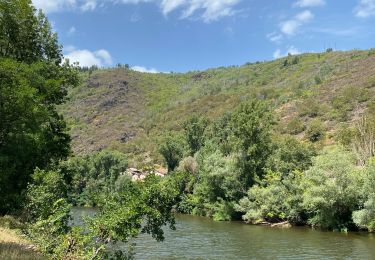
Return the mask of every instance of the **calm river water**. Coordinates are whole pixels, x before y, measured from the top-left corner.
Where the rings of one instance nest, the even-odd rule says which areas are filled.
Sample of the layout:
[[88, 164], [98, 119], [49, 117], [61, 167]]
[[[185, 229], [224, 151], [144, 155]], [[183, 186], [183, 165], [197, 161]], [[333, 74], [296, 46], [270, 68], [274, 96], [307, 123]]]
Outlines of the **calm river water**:
[[[299, 228], [283, 229], [259, 226], [247, 225], [240, 222], [215, 222], [207, 218], [185, 215], [176, 215], [176, 231], [165, 229], [165, 241], [159, 243], [153, 240], [150, 236], [142, 235], [135, 240], [136, 244], [135, 250], [137, 259], [362, 259], [375, 259], [375, 234], [359, 233], [351, 233], [347, 234], [331, 232], [325, 232], [303, 227]], [[91, 209], [75, 209], [73, 213], [76, 217], [83, 214], [93, 214]]]

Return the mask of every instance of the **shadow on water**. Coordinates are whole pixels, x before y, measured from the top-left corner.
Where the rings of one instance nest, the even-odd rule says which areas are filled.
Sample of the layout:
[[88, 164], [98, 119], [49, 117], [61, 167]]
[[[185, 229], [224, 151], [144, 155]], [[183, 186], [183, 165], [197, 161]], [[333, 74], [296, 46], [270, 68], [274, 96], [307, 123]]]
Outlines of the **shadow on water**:
[[[161, 243], [154, 241], [149, 235], [142, 235], [133, 241], [137, 244], [135, 250], [137, 259], [362, 259], [375, 259], [375, 235], [366, 233], [348, 233], [348, 234], [325, 231], [314, 230], [304, 227], [298, 227], [287, 229], [248, 225], [238, 222], [215, 222], [207, 218], [177, 214], [176, 219], [176, 231], [165, 228], [165, 241]], [[76, 219], [80, 214], [93, 215], [96, 210], [77, 208], [73, 213]], [[81, 223], [75, 221], [75, 225]]]

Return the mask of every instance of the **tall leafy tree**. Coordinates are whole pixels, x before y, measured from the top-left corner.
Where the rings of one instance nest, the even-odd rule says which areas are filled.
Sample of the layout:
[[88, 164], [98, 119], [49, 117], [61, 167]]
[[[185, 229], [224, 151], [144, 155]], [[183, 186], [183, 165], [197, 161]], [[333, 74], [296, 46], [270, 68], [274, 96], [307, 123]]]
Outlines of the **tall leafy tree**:
[[229, 126], [231, 130], [231, 135], [229, 135], [229, 139], [239, 156], [239, 165], [242, 170], [240, 178], [246, 190], [264, 175], [264, 171], [268, 157], [271, 153], [271, 144], [272, 144], [270, 132], [273, 121], [272, 115], [264, 102], [256, 100], [251, 100], [240, 105], [231, 115]]
[[49, 23], [42, 13], [37, 14], [29, 0], [0, 0], [0, 152], [0, 213], [5, 213], [17, 207], [22, 200], [22, 195], [33, 171], [37, 167], [42, 169], [52, 162], [66, 157], [69, 153], [70, 138], [66, 131], [66, 125], [61, 115], [57, 113], [56, 106], [64, 101], [69, 87], [76, 86], [79, 81], [75, 69], [68, 64], [62, 64], [61, 48], [58, 44], [56, 35], [52, 32]]
[[198, 116], [199, 115], [193, 115], [190, 119], [185, 122], [183, 126], [185, 131], [185, 137], [187, 142], [189, 146], [191, 155], [194, 155], [200, 149], [204, 142], [204, 136], [205, 130], [208, 124], [208, 120], [206, 118]]
[[40, 60], [52, 62], [59, 66], [62, 60], [62, 55], [61, 48], [58, 43], [57, 34], [52, 32], [50, 24], [45, 16], [41, 11], [37, 12], [33, 6], [31, 0], [0, 0], [0, 36], [0, 57], [11, 58], [21, 62], [32, 63]]
[[182, 137], [178, 136], [167, 135], [164, 139], [163, 143], [159, 146], [159, 151], [160, 153], [164, 158], [166, 162], [168, 167], [168, 171], [173, 171], [178, 165], [184, 154], [184, 144], [182, 141]]

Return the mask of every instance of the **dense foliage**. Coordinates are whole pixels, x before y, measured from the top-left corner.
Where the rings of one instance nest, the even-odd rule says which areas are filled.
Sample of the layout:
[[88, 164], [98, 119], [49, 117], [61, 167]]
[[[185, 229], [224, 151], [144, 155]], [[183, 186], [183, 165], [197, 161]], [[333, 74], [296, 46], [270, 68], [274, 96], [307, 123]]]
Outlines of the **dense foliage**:
[[[0, 1], [0, 213], [18, 213], [25, 226], [24, 231], [46, 256], [56, 259], [125, 259], [134, 257], [132, 251], [116, 248], [118, 242], [127, 243], [141, 233], [149, 234], [158, 241], [164, 240], [163, 226], [174, 228], [174, 210], [186, 213], [207, 216], [219, 221], [237, 219], [252, 223], [288, 222], [344, 231], [360, 229], [375, 230], [375, 120], [370, 106], [362, 111], [363, 118], [355, 118], [356, 127], [346, 129], [344, 124], [336, 139], [343, 144], [323, 147], [335, 132], [327, 132], [330, 120], [350, 120], [348, 114], [357, 105], [368, 101], [367, 95], [374, 86], [373, 81], [353, 99], [354, 88], [350, 86], [343, 88], [338, 95], [330, 100], [334, 113], [327, 115], [327, 108], [316, 101], [305, 85], [321, 86], [333, 69], [325, 66], [309, 82], [301, 82], [293, 88], [306, 99], [295, 104], [299, 118], [286, 119], [283, 128], [273, 112], [278, 103], [283, 103], [275, 89], [263, 87], [255, 92], [235, 100], [240, 102], [224, 113], [225, 108], [208, 120], [205, 116], [194, 114], [177, 127], [163, 128], [163, 139], [153, 120], [168, 124], [169, 118], [159, 114], [168, 104], [168, 96], [182, 94], [167, 86], [158, 93], [162, 98], [156, 102], [149, 102], [148, 119], [140, 120], [146, 143], [154, 137], [159, 143], [159, 152], [168, 167], [169, 174], [162, 178], [150, 173], [141, 181], [133, 181], [126, 171], [128, 167], [128, 155], [135, 151], [126, 150], [127, 154], [115, 151], [105, 150], [84, 155], [73, 155], [70, 150], [70, 139], [64, 119], [56, 110], [65, 101], [68, 88], [78, 86], [79, 79], [75, 68], [64, 62], [56, 36], [42, 12], [37, 13], [29, 0]], [[214, 88], [199, 88], [199, 82], [186, 91], [197, 91], [197, 97], [215, 95], [221, 91], [232, 94], [232, 89], [250, 84], [249, 78], [241, 74], [222, 87], [213, 79]], [[95, 206], [99, 212], [94, 216], [85, 218], [83, 227], [71, 223], [71, 208], [76, 205]], [[266, 64], [262, 69], [287, 73], [288, 69], [300, 66], [302, 58], [289, 56], [282, 61]], [[260, 86], [265, 86], [272, 78], [260, 75], [256, 66], [250, 77]], [[196, 83], [214, 76], [204, 72], [188, 75], [189, 79], [179, 78], [182, 83], [190, 82], [190, 76]], [[131, 132], [123, 132], [120, 140], [126, 143], [134, 136]], [[80, 69], [88, 72], [88, 78], [101, 71], [95, 67]], [[102, 122], [99, 114], [92, 117], [88, 114], [87, 121]], [[103, 100], [102, 107], [111, 106], [117, 100]], [[124, 81], [122, 91], [129, 91], [128, 82]], [[127, 66], [118, 66], [128, 74], [132, 74]], [[168, 75], [168, 80], [175, 80], [180, 76]], [[153, 76], [149, 76], [147, 84], [154, 84]], [[223, 104], [223, 98], [217, 95], [217, 102]], [[153, 91], [148, 98], [155, 99]], [[272, 102], [265, 99], [272, 96]], [[175, 102], [183, 107], [188, 105]], [[288, 112], [288, 104], [283, 109]]]
[[121, 153], [117, 152], [101, 151], [102, 152], [93, 153], [88, 155], [72, 157], [69, 160], [62, 162], [60, 166], [65, 174], [69, 185], [69, 196], [73, 205], [86, 206], [90, 206], [103, 205], [105, 198], [114, 192], [122, 189], [123, 185], [130, 181], [130, 177], [125, 174], [128, 164], [125, 156]]
[[18, 0], [16, 1], [0, 1], [0, 10], [1, 14], [0, 27], [0, 137], [0, 213], [8, 212], [17, 208], [22, 200], [23, 191], [30, 180], [30, 176], [36, 167], [43, 168], [53, 161], [65, 158], [69, 155], [70, 147], [70, 137], [67, 133], [66, 125], [61, 115], [59, 115], [55, 107], [63, 102], [67, 94], [67, 88], [78, 85], [78, 77], [74, 69], [67, 64], [61, 65], [61, 49], [57, 42], [56, 35], [52, 33], [48, 22], [42, 14], [37, 15], [29, 0]]
[[[169, 224], [173, 227], [174, 219], [172, 208], [177, 202], [181, 190], [180, 177], [162, 179], [151, 175], [143, 183], [133, 183], [123, 174], [127, 167], [127, 161], [121, 153], [103, 151], [98, 153], [81, 157], [73, 157], [65, 161], [70, 154], [70, 140], [64, 119], [58, 113], [56, 107], [65, 101], [68, 89], [78, 85], [79, 79], [75, 67], [70, 66], [68, 62], [62, 62], [63, 58], [56, 34], [52, 31], [47, 19], [42, 12], [37, 13], [30, 0], [0, 0], [0, 171], [0, 215], [8, 212], [19, 213], [19, 217], [24, 223], [24, 231], [45, 255], [54, 259], [76, 259], [131, 258], [133, 253], [114, 250], [113, 246], [119, 241], [125, 242], [141, 233], [148, 233], [159, 241], [163, 239], [163, 226]], [[85, 225], [80, 227], [70, 225], [72, 204], [99, 205], [99, 213], [94, 217], [85, 220]]]
[[174, 216], [171, 209], [177, 202], [181, 187], [182, 178], [178, 176], [162, 179], [152, 175], [148, 176], [144, 182], [129, 182], [118, 191], [107, 194], [102, 206], [98, 208], [99, 212], [93, 217], [84, 219], [84, 226], [75, 226], [69, 225], [71, 205], [67, 201], [67, 186], [59, 172], [53, 171], [45, 172], [38, 170], [34, 173], [34, 181], [28, 190], [28, 200], [26, 208], [28, 228], [27, 233], [46, 255], [56, 259], [126, 259], [134, 257], [131, 249], [121, 248], [117, 249], [116, 242], [125, 242], [141, 233], [147, 233], [160, 242], [164, 239], [162, 227], [168, 224], [174, 229]]
[[[289, 135], [276, 136], [272, 126], [273, 119], [268, 113], [263, 101], [251, 100], [239, 106], [234, 112], [226, 114], [208, 126], [201, 147], [193, 156], [181, 160], [177, 170], [185, 172], [191, 176], [185, 188], [177, 209], [183, 212], [213, 217], [216, 220], [229, 220], [241, 217], [247, 222], [256, 223], [268, 223], [287, 222], [299, 225], [307, 224], [319, 227], [345, 231], [363, 228], [371, 230], [374, 228], [374, 196], [373, 169], [371, 141], [374, 133], [371, 122], [372, 115], [365, 115], [354, 131], [354, 138], [345, 146], [331, 146], [323, 149], [317, 134], [303, 142]], [[189, 142], [189, 130], [186, 126], [189, 122], [196, 123], [194, 118], [185, 122], [185, 141]]]

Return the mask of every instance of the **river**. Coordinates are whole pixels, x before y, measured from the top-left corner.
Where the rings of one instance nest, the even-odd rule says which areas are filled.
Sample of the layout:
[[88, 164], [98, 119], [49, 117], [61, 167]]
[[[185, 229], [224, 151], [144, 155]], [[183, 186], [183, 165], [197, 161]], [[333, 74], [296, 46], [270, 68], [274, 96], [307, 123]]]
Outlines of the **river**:
[[[304, 227], [296, 227], [287, 229], [248, 225], [240, 222], [215, 222], [207, 218], [177, 214], [176, 219], [176, 231], [165, 228], [165, 242], [157, 242], [147, 235], [142, 235], [135, 240], [136, 259], [260, 259], [352, 259], [375, 260], [375, 234], [361, 233], [343, 233], [315, 230]], [[90, 214], [93, 210], [85, 209], [76, 209], [73, 215]]]

